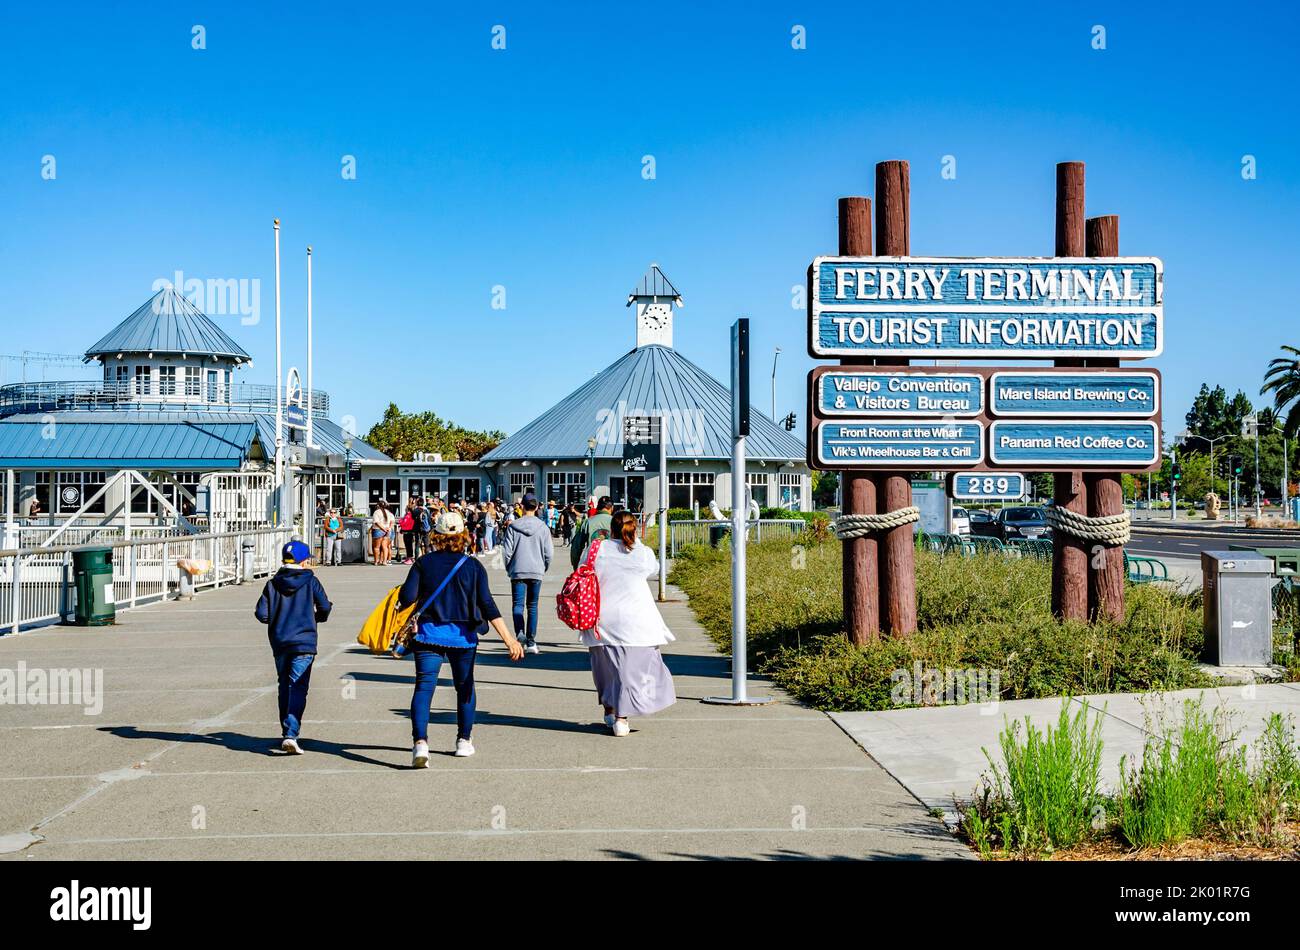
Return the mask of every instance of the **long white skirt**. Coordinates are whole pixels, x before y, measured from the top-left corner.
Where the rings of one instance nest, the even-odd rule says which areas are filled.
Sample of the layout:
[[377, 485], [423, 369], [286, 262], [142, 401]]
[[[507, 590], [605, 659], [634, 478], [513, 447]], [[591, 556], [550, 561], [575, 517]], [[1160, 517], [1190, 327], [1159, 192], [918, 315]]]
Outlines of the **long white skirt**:
[[663, 661], [659, 648], [650, 646], [622, 646], [606, 645], [589, 648], [592, 672], [599, 700], [603, 705], [614, 709], [617, 716], [649, 715], [668, 707], [677, 701], [672, 676]]

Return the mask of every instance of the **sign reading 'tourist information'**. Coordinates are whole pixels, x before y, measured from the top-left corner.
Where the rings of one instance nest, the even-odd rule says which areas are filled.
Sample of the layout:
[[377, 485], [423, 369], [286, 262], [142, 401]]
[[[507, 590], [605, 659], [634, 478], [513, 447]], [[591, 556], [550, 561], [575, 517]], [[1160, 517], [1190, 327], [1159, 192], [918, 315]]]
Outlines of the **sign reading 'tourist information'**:
[[984, 379], [980, 374], [925, 372], [914, 370], [905, 373], [861, 370], [833, 370], [821, 374], [817, 380], [817, 411], [824, 416], [848, 415], [872, 417], [895, 417], [902, 415], [922, 417], [978, 416], [983, 408]]
[[817, 426], [816, 440], [817, 462], [834, 467], [897, 467], [919, 469], [936, 469], [948, 466], [968, 466], [977, 464], [983, 459], [984, 429], [980, 422], [939, 422], [880, 420], [823, 421]]
[[1157, 258], [944, 258], [818, 257], [810, 269], [809, 306], [809, 352], [814, 357], [840, 356], [953, 357], [986, 358], [1015, 357], [1064, 358], [1100, 354], [1125, 360], [1159, 356], [1163, 347], [1162, 263]]
[[1077, 465], [1083, 467], [1141, 467], [1155, 464], [1161, 455], [1158, 425], [1153, 421], [1122, 421], [1035, 420], [1031, 421], [995, 421], [990, 425], [989, 450], [991, 463], [1017, 465], [1034, 470], [1039, 466]]
[[1157, 374], [1149, 371], [1099, 373], [1094, 370], [1090, 372], [1070, 373], [1026, 372], [1022, 371], [996, 372], [990, 378], [990, 412], [998, 416], [1061, 416], [1150, 417], [1159, 412], [1159, 387]]

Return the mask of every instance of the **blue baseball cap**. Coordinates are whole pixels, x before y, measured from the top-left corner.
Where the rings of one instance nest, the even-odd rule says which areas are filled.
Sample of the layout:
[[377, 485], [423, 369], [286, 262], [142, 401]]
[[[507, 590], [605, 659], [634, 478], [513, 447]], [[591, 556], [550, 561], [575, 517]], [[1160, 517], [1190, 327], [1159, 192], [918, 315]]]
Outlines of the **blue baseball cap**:
[[311, 551], [308, 545], [298, 539], [285, 544], [282, 550], [282, 562], [285, 564], [300, 564], [305, 562], [311, 558]]

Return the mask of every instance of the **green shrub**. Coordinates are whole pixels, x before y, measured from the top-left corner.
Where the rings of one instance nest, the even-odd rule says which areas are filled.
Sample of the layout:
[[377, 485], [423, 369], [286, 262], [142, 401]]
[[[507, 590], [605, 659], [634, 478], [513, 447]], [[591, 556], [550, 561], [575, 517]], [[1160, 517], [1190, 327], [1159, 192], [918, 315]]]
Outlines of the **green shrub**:
[[985, 749], [991, 768], [991, 778], [986, 777], [971, 806], [958, 804], [962, 832], [987, 856], [995, 849], [1033, 854], [1078, 845], [1104, 826], [1104, 801], [1099, 782], [1102, 744], [1101, 733], [1102, 712], [1089, 724], [1089, 707], [1085, 702], [1071, 719], [1069, 699], [1063, 702], [1055, 730], [1050, 724], [1042, 734], [1028, 718], [1024, 720], [1024, 742], [1020, 742], [1020, 722], [1010, 723], [998, 736], [1003, 761], [997, 764]]

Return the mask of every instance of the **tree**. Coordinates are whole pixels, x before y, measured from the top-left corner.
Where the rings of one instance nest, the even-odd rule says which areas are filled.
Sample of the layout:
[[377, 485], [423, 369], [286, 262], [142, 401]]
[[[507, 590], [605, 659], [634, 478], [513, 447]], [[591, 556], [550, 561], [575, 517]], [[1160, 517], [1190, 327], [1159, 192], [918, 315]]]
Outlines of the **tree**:
[[[1217, 439], [1232, 436], [1240, 436], [1244, 419], [1254, 411], [1250, 401], [1240, 389], [1230, 400], [1222, 386], [1217, 386], [1212, 390], [1204, 382], [1185, 419], [1189, 433], [1201, 436], [1205, 439]], [[1209, 447], [1198, 439], [1184, 447], [1187, 452], [1207, 452]]]
[[1285, 345], [1280, 348], [1290, 356], [1271, 359], [1260, 394], [1272, 393], [1277, 417], [1281, 417], [1286, 437], [1294, 440], [1300, 432], [1300, 348]]
[[417, 453], [440, 453], [445, 460], [477, 460], [505, 439], [505, 434], [499, 431], [480, 432], [464, 428], [443, 420], [433, 412], [403, 413], [395, 403], [390, 402], [380, 422], [376, 423], [364, 437], [365, 441], [394, 459], [411, 461]]

